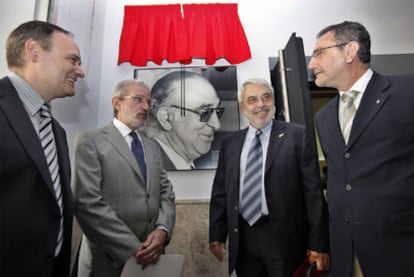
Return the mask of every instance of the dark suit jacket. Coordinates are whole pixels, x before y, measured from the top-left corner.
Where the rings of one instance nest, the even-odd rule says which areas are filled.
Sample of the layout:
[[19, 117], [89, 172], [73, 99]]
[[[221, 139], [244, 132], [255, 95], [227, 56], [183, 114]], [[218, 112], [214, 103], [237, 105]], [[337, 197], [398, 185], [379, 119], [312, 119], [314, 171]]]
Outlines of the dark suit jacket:
[[[43, 276], [50, 276], [53, 264], [55, 247], [60, 225], [60, 214], [46, 160], [38, 136], [26, 111], [16, 91], [8, 78], [2, 78], [0, 82], [0, 134], [1, 140], [0, 149], [0, 276], [8, 277]], [[69, 276], [69, 270], [72, 225], [73, 203], [70, 185], [70, 167], [65, 130], [53, 119], [53, 128], [57, 146], [62, 187], [64, 210], [64, 244], [57, 263], [55, 262], [55, 268], [58, 272], [57, 276]]]
[[[294, 124], [274, 120], [270, 136], [265, 168], [265, 185], [266, 199], [274, 235], [269, 240], [269, 245], [279, 245], [273, 250], [280, 252], [286, 263], [289, 271], [293, 273], [303, 260], [308, 249], [326, 253], [328, 249], [327, 236], [326, 213], [319, 174], [315, 148], [311, 146], [304, 127]], [[247, 129], [244, 129], [228, 136], [222, 142], [217, 169], [213, 185], [210, 206], [210, 242], [215, 241], [225, 242], [228, 234], [229, 242], [229, 273], [233, 271], [236, 265], [239, 245], [238, 233], [239, 223], [239, 199], [240, 157]]]
[[350, 276], [352, 264], [352, 247], [353, 243], [365, 276], [411, 276], [414, 272], [414, 105], [414, 76], [396, 77], [386, 77], [375, 73], [365, 91], [354, 119], [348, 145], [344, 144], [338, 121], [338, 96], [325, 105], [317, 115], [316, 120], [319, 137], [327, 163], [328, 171], [328, 203], [330, 215], [330, 233], [333, 277]]

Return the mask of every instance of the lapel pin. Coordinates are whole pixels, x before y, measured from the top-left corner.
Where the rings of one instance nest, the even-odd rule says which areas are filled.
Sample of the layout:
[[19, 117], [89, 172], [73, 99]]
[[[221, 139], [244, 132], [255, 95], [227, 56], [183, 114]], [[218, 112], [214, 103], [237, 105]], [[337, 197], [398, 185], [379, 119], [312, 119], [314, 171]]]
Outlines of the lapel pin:
[[379, 99], [377, 99], [376, 102], [376, 104], [380, 104], [381, 100]]
[[279, 135], [278, 133], [278, 138], [282, 138], [284, 135], [284, 133], [280, 133]]

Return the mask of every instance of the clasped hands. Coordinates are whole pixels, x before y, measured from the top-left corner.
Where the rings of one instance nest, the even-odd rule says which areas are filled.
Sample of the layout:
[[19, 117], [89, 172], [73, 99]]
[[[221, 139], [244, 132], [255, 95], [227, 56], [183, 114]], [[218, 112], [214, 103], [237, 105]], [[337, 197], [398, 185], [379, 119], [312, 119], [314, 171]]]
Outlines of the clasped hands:
[[143, 242], [135, 254], [136, 262], [141, 265], [143, 270], [152, 264], [156, 264], [159, 260], [164, 248], [165, 242], [167, 238], [167, 232], [161, 229], [156, 229], [148, 235], [147, 239]]

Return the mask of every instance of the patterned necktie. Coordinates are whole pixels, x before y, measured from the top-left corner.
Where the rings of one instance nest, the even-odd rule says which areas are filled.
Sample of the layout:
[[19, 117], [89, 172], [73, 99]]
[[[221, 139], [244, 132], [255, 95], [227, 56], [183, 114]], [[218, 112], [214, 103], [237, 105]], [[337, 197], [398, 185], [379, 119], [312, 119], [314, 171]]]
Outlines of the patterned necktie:
[[50, 110], [50, 106], [47, 104], [43, 104], [40, 109], [40, 116], [41, 114], [40, 123], [39, 136], [41, 143], [46, 159], [51, 176], [56, 197], [60, 212], [62, 216], [61, 217], [59, 232], [57, 240], [57, 244], [55, 250], [55, 257], [58, 255], [61, 249], [63, 241], [63, 210], [62, 193], [60, 180], [58, 159], [56, 146], [53, 132], [52, 127], [52, 119]]
[[346, 92], [342, 95], [341, 99], [345, 102], [343, 109], [342, 123], [341, 128], [344, 140], [347, 145], [352, 125], [352, 120], [356, 112], [356, 108], [354, 104], [354, 101], [359, 91], [351, 90], [353, 91]]
[[131, 132], [130, 135], [133, 139], [131, 145], [131, 149], [137, 161], [142, 174], [145, 182], [146, 182], [146, 166], [144, 154], [142, 145], [136, 133], [135, 132]]
[[261, 192], [262, 172], [263, 158], [262, 147], [260, 139], [260, 135], [262, 134], [262, 130], [257, 130], [256, 135], [253, 141], [249, 151], [247, 159], [243, 186], [241, 203], [241, 207], [240, 211], [243, 217], [249, 224], [251, 227], [261, 216], [261, 210], [262, 206], [261, 199]]

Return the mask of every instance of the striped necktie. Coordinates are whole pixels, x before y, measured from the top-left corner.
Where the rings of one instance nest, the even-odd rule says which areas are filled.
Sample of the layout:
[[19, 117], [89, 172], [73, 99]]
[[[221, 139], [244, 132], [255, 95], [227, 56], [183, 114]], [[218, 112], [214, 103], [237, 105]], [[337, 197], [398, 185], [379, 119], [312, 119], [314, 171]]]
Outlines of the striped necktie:
[[354, 104], [354, 101], [359, 91], [353, 90], [352, 91], [346, 92], [341, 96], [341, 98], [344, 103], [341, 129], [342, 131], [343, 137], [345, 141], [345, 144], [347, 144], [351, 130], [353, 118], [356, 112], [356, 108]]
[[245, 173], [242, 191], [242, 196], [240, 205], [241, 207], [240, 211], [243, 217], [249, 224], [251, 226], [258, 221], [262, 214], [261, 211], [262, 207], [261, 194], [261, 190], [263, 158], [263, 153], [262, 146], [260, 138], [262, 131], [257, 129], [255, 138], [253, 140], [247, 157]]
[[56, 198], [59, 208], [61, 216], [59, 232], [57, 239], [57, 242], [55, 250], [55, 257], [58, 256], [62, 246], [63, 240], [63, 206], [61, 185], [60, 180], [58, 159], [56, 145], [52, 128], [52, 119], [50, 110], [50, 106], [47, 104], [43, 104], [40, 109], [40, 116], [41, 114], [40, 123], [39, 136], [43, 150], [44, 152], [51, 177]]

